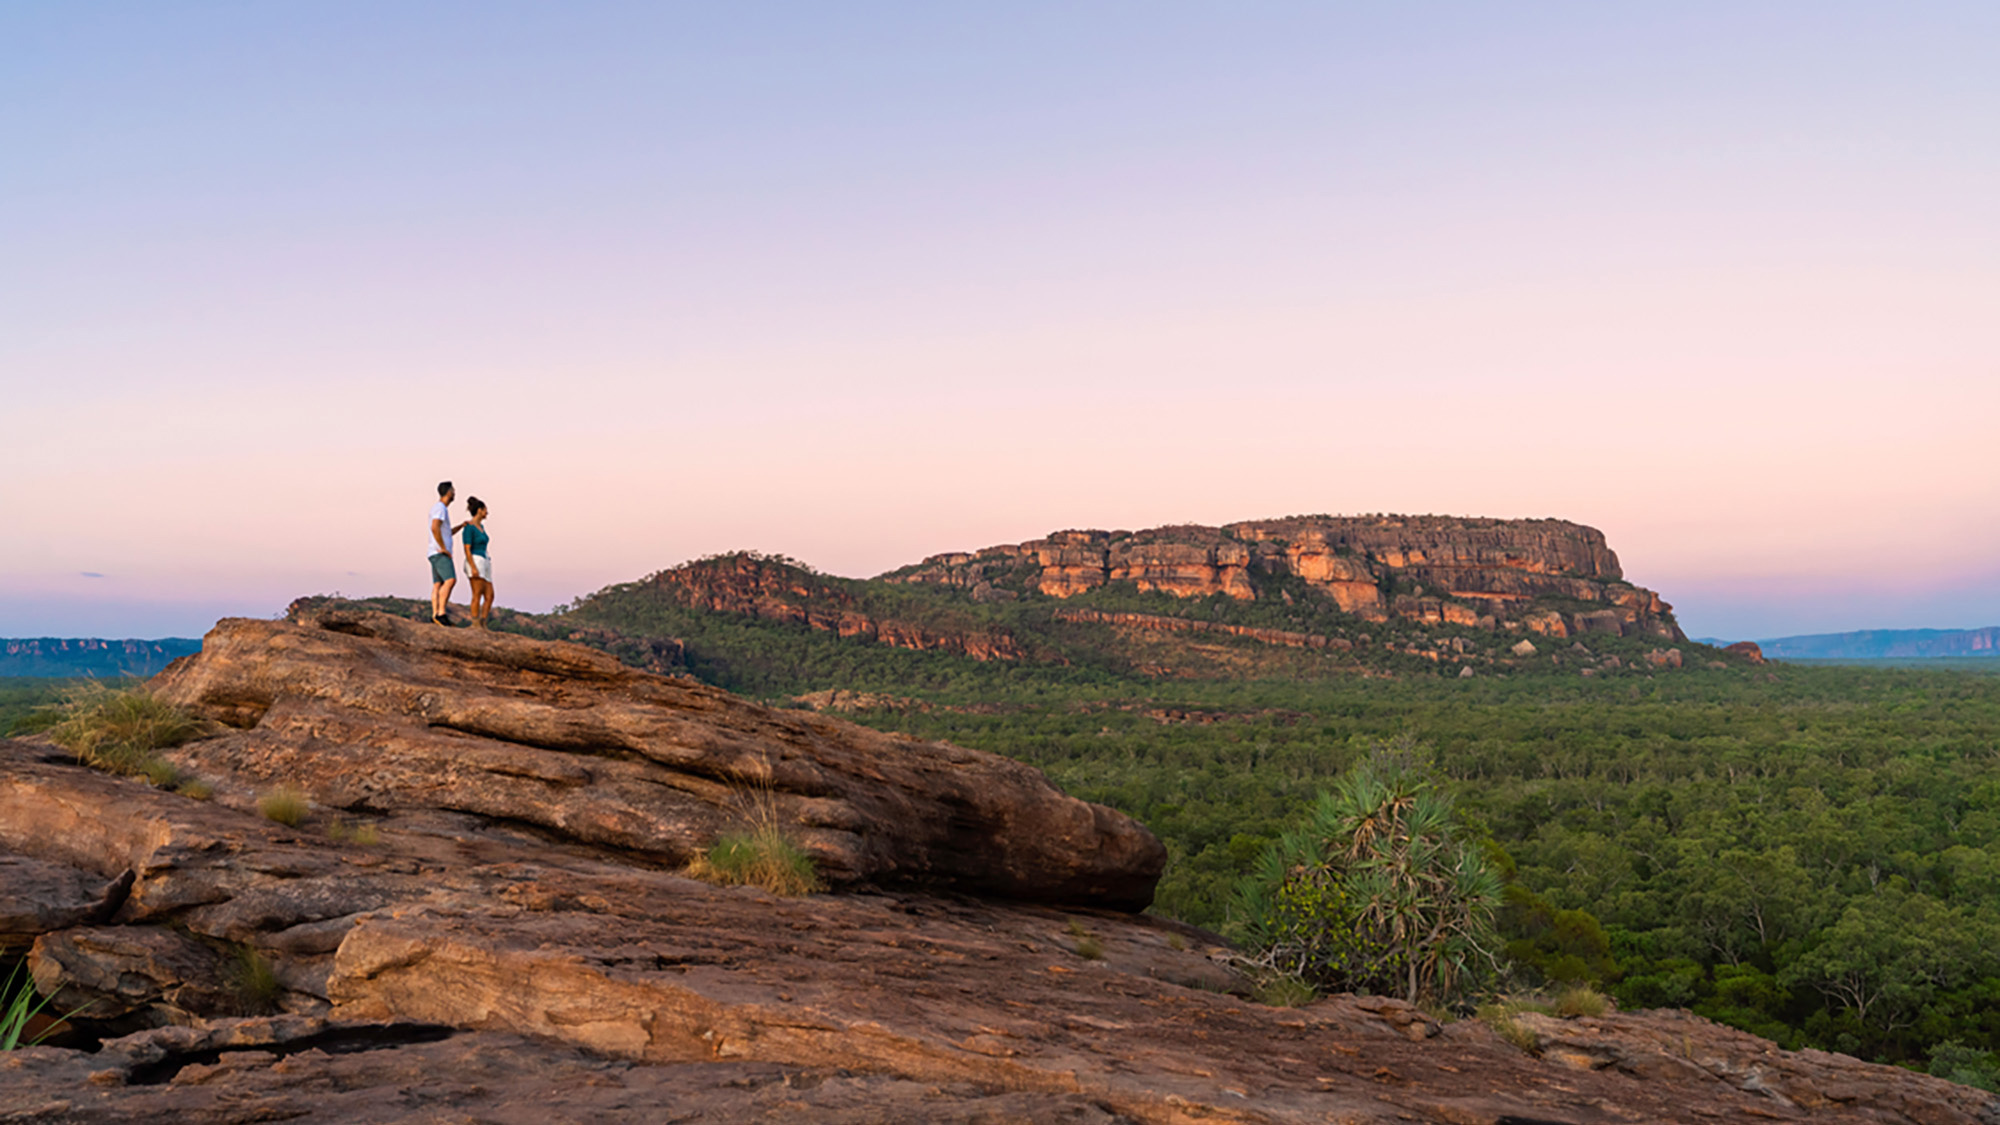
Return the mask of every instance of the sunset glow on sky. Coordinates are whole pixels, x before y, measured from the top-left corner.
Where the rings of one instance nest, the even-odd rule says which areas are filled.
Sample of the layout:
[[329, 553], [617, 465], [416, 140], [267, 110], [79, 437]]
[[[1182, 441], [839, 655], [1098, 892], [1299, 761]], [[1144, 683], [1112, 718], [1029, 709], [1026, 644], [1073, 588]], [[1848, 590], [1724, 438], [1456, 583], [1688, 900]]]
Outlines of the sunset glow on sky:
[[1968, 3], [807, 5], [409, 3], [8, 5], [0, 25], [0, 635], [196, 636], [221, 614], [269, 616], [302, 593], [427, 595], [417, 538], [437, 479], [488, 500], [501, 604], [534, 610], [707, 553], [757, 547], [849, 576], [1068, 527], [1131, 528], [1329, 511], [1563, 517], [1604, 529], [1631, 579], [1663, 592], [1693, 636], [2000, 623], [2000, 4]]

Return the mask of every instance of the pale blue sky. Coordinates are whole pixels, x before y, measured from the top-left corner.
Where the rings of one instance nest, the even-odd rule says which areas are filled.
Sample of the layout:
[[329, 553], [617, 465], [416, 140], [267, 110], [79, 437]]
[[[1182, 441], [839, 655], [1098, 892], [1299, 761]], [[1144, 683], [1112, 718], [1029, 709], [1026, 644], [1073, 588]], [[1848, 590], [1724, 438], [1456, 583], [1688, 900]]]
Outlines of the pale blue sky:
[[503, 601], [534, 609], [704, 553], [757, 546], [851, 575], [1055, 529], [1379, 510], [1570, 518], [1605, 528], [1632, 577], [1667, 594], [1692, 632], [1730, 636], [2000, 621], [1992, 437], [2000, 371], [2000, 10], [1990, 3], [733, 5], [728, 4], [17, 4], [0, 15], [0, 635], [197, 633], [221, 613], [269, 614], [302, 592], [423, 593], [411, 532], [441, 475], [493, 502]]

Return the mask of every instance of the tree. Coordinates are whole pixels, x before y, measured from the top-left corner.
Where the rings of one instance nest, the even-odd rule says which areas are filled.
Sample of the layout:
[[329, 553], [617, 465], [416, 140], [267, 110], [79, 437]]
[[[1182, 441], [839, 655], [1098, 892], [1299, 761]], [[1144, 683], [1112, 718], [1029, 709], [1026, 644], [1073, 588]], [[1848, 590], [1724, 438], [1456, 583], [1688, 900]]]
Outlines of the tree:
[[1455, 997], [1483, 965], [1490, 965], [1496, 944], [1492, 916], [1500, 898], [1500, 883], [1458, 824], [1452, 801], [1406, 741], [1381, 747], [1319, 798], [1303, 822], [1268, 848], [1238, 889], [1247, 925], [1266, 965], [1326, 989], [1403, 995], [1409, 1001]]

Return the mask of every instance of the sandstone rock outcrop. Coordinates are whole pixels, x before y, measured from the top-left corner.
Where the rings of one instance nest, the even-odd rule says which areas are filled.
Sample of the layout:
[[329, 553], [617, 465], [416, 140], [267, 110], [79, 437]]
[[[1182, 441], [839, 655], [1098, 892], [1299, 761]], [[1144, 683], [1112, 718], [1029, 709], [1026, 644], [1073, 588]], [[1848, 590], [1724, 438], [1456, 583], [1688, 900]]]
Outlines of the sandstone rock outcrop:
[[858, 637], [901, 648], [958, 653], [979, 660], [1020, 660], [1029, 655], [1005, 629], [976, 627], [945, 628], [865, 611], [841, 582], [822, 578], [792, 563], [745, 553], [704, 560], [657, 573], [637, 584], [677, 605], [795, 624], [844, 637]]
[[[1344, 611], [1380, 621], [1392, 617], [1476, 627], [1515, 623], [1560, 636], [1590, 631], [1685, 640], [1660, 596], [1627, 582], [1601, 531], [1566, 521], [1384, 516], [1366, 517], [1311, 516], [1237, 523], [1220, 527], [1180, 526], [1138, 531], [1064, 531], [1041, 540], [932, 557], [882, 577], [890, 582], [1029, 591], [1063, 599], [1118, 581], [1183, 597], [1216, 595], [1255, 600], [1258, 577], [1293, 578], [1335, 601]], [[1587, 607], [1556, 610], [1534, 605], [1541, 598]]]
[[1033, 768], [984, 752], [888, 735], [819, 715], [763, 708], [691, 680], [647, 675], [591, 649], [497, 633], [442, 629], [380, 614], [329, 610], [297, 621], [224, 620], [207, 636], [202, 653], [178, 662], [155, 681], [161, 696], [236, 730], [187, 745], [170, 756], [178, 767], [213, 784], [219, 800], [248, 808], [259, 793], [290, 785], [321, 806], [358, 813], [439, 810], [503, 819], [577, 842], [635, 853], [658, 863], [683, 863], [723, 833], [765, 816], [787, 826], [834, 882], [915, 883], [1045, 901], [1137, 909], [1147, 905], [1166, 855], [1153, 835], [1122, 814], [1067, 797]]
[[[0, 852], [79, 871], [80, 886], [134, 872], [129, 894], [110, 921], [41, 935], [39, 964], [59, 1003], [95, 992], [125, 969], [140, 976], [117, 991], [171, 1024], [132, 1032], [92, 1053], [44, 1047], [0, 1055], [0, 1122], [115, 1123], [546, 1121], [1123, 1122], [1591, 1123], [1783, 1120], [1973, 1125], [1995, 1112], [1992, 1096], [1934, 1078], [1818, 1052], [1784, 1053], [1765, 1041], [1677, 1013], [1631, 1013], [1537, 1025], [1541, 1058], [1509, 1046], [1476, 1020], [1444, 1024], [1393, 998], [1332, 997], [1299, 1009], [1266, 1008], [1241, 998], [1245, 983], [1206, 934], [1150, 917], [904, 890], [777, 900], [757, 890], [716, 888], [597, 849], [471, 814], [415, 809], [370, 816], [381, 842], [364, 846], [332, 833], [337, 816], [318, 810], [295, 828], [87, 770], [34, 743], [0, 742]], [[194, 948], [253, 951], [272, 965], [285, 1015], [233, 1016], [245, 997], [226, 982], [152, 979], [215, 970], [179, 959]]]

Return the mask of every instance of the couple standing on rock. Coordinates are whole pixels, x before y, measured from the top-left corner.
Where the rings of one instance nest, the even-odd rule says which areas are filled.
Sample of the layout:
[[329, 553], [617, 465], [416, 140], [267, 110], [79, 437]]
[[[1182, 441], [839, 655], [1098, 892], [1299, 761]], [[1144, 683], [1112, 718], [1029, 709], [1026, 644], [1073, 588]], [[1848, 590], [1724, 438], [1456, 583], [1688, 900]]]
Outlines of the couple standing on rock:
[[494, 597], [489, 550], [489, 536], [483, 526], [487, 513], [487, 505], [475, 496], [467, 500], [468, 520], [454, 527], [451, 522], [450, 506], [455, 498], [455, 489], [451, 481], [444, 481], [437, 486], [439, 499], [431, 508], [427, 549], [433, 587], [432, 600], [433, 622], [448, 626], [449, 599], [457, 580], [450, 547], [452, 535], [461, 535], [466, 566], [472, 589], [470, 611], [474, 626], [488, 628]]

